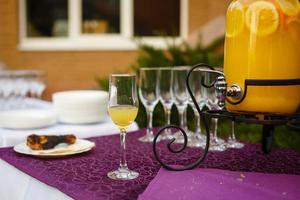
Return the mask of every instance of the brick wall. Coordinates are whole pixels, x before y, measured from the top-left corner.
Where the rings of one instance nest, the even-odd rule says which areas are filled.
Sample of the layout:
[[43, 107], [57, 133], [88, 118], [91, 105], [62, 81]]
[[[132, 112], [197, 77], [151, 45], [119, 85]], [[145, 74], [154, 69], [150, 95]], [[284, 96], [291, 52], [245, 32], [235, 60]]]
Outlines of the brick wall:
[[[70, 51], [49, 52], [45, 51], [40, 52], [20, 51], [17, 49], [18, 39], [18, 0], [0, 0], [0, 61], [4, 62], [13, 69], [41, 69], [47, 72], [48, 87], [45, 98], [49, 98], [52, 92], [67, 89], [93, 88], [97, 86], [94, 80], [94, 76], [105, 76], [117, 70], [123, 70], [133, 63], [138, 52], [132, 51], [78, 51], [74, 52]], [[189, 32], [191, 32], [206, 22], [214, 17], [225, 13], [229, 0], [220, 0], [216, 1], [202, 0], [189, 0]]]

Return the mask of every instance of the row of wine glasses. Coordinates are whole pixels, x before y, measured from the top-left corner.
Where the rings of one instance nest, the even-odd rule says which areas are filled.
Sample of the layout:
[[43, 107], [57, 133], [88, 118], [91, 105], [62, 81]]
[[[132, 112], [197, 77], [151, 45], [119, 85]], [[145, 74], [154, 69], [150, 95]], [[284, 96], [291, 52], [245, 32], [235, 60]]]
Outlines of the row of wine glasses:
[[42, 71], [34, 70], [0, 70], [0, 92], [1, 110], [6, 110], [18, 108], [25, 106], [24, 103], [24, 99], [29, 96], [33, 98], [41, 98], [41, 96], [46, 87], [45, 82], [45, 76]]
[[[152, 119], [153, 111], [159, 100], [162, 104], [163, 105], [166, 117], [166, 125], [170, 124], [170, 118], [172, 105], [174, 103], [178, 110], [180, 122], [180, 126], [186, 131], [188, 139], [188, 146], [193, 147], [204, 147], [206, 138], [201, 132], [200, 117], [188, 93], [186, 83], [186, 77], [191, 67], [185, 66], [179, 66], [181, 67], [166, 68], [168, 67], [158, 68], [140, 68], [139, 85], [139, 94], [141, 101], [146, 108], [147, 116], [147, 128], [146, 135], [138, 139], [143, 142], [152, 142], [154, 137], [152, 129]], [[214, 87], [213, 88], [214, 81], [217, 79], [216, 74], [204, 72], [196, 69], [190, 76], [190, 85], [193, 93], [200, 108], [201, 109], [207, 108], [211, 110], [218, 110], [222, 109], [218, 105]], [[212, 128], [210, 146], [210, 150], [215, 151], [223, 151], [227, 148], [239, 148], [243, 147], [243, 144], [236, 141], [234, 133], [234, 120], [232, 123], [232, 128], [231, 135], [227, 142], [217, 136], [218, 126], [218, 119], [214, 118], [212, 120]], [[186, 111], [189, 104], [192, 107], [197, 121], [196, 131], [190, 131], [187, 127], [187, 122]], [[179, 132], [174, 134], [169, 130], [167, 129], [160, 139], [170, 139], [175, 137], [175, 143], [183, 143], [184, 141], [183, 135]]]

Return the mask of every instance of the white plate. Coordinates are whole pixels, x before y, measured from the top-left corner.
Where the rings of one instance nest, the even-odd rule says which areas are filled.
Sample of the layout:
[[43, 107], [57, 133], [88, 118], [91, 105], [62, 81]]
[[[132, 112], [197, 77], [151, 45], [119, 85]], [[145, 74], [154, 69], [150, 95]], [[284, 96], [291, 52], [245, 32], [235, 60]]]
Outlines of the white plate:
[[35, 156], [44, 157], [58, 157], [70, 155], [77, 154], [89, 151], [93, 148], [95, 147], [95, 143], [87, 140], [81, 139], [76, 139], [76, 143], [70, 145], [63, 143], [56, 146], [55, 148], [47, 150], [33, 150], [29, 148], [26, 144], [26, 142], [14, 146], [14, 151], [23, 154]]
[[23, 110], [16, 110], [4, 111], [0, 112], [0, 127], [4, 128], [13, 129], [32, 129], [46, 127], [52, 125], [56, 123], [56, 115], [54, 111], [45, 110], [37, 109], [25, 109]]

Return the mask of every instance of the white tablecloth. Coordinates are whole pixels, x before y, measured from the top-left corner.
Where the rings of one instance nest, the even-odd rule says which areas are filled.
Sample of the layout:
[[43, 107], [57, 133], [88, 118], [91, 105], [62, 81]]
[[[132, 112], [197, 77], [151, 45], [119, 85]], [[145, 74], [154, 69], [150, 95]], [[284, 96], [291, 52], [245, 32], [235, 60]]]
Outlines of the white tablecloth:
[[[75, 135], [79, 138], [84, 138], [98, 136], [108, 135], [120, 132], [119, 131], [116, 125], [113, 124], [113, 123], [108, 116], [103, 122], [94, 124], [80, 125], [74, 125], [58, 123], [58, 124], [45, 128], [38, 129], [22, 130], [15, 130], [0, 128], [0, 147], [6, 147], [13, 146], [22, 142], [24, 142], [27, 136], [34, 133], [37, 134], [43, 134], [47, 135], [52, 134], [64, 134], [71, 133]], [[27, 99], [26, 102], [27, 105], [33, 107], [37, 107], [37, 109], [51, 110], [53, 105], [49, 102], [39, 100], [31, 99]], [[128, 131], [133, 131], [138, 129], [136, 122], [129, 127]]]
[[0, 199], [3, 200], [43, 200], [41, 199], [50, 200], [66, 200], [73, 199], [61, 192], [57, 189], [47, 185], [32, 177], [15, 168], [4, 161], [0, 159], [0, 175], [1, 179], [0, 184]]
[[[1, 179], [0, 184], [0, 200], [39, 200], [43, 199], [50, 200], [60, 200], [71, 199], [71, 198], [58, 190], [41, 182], [17, 169], [11, 165], [0, 159], [0, 175]], [[17, 144], [25, 141], [26, 136], [33, 133], [40, 134], [58, 134], [70, 133], [74, 134], [79, 138], [85, 138], [89, 137], [109, 135], [114, 134], [119, 132], [116, 126], [112, 122], [108, 117], [106, 120], [102, 122], [97, 124], [81, 125], [77, 125], [57, 124], [53, 126], [41, 129], [25, 130], [12, 130], [0, 128], [0, 147], [4, 147], [13, 146]], [[129, 131], [133, 131], [138, 129], [136, 122], [129, 127]], [[38, 102], [44, 105], [46, 109], [51, 108], [51, 104], [44, 102]]]

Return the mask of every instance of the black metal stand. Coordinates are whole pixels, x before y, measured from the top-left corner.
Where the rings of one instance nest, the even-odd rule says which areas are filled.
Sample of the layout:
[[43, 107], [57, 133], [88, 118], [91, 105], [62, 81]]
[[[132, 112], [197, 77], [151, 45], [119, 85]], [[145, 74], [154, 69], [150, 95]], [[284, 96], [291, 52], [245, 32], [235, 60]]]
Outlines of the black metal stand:
[[[206, 64], [198, 64], [193, 67], [189, 72], [186, 79], [186, 83], [188, 91], [193, 102], [201, 118], [201, 120], [204, 124], [206, 135], [206, 145], [203, 154], [194, 162], [186, 166], [179, 167], [175, 167], [166, 163], [159, 157], [157, 149], [157, 140], [159, 136], [163, 133], [165, 129], [172, 128], [179, 129], [184, 138], [184, 142], [182, 146], [177, 149], [173, 149], [172, 144], [176, 139], [172, 139], [167, 145], [168, 150], [173, 153], [179, 153], [185, 150], [187, 146], [187, 135], [183, 129], [177, 126], [173, 125], [167, 126], [159, 130], [154, 139], [153, 145], [153, 149], [154, 155], [160, 164], [165, 168], [169, 170], [175, 171], [179, 171], [192, 169], [200, 165], [204, 160], [208, 152], [209, 146], [210, 137], [210, 133], [207, 121], [207, 118], [223, 118], [233, 120], [239, 123], [262, 124], [262, 148], [263, 152], [267, 154], [271, 151], [275, 126], [280, 125], [286, 125], [292, 129], [300, 132], [300, 114], [296, 114], [290, 117], [284, 116], [269, 115], [265, 115], [254, 113], [235, 113], [224, 110], [210, 111], [201, 111], [193, 94], [190, 87], [189, 82], [189, 78], [192, 72], [198, 68], [205, 68], [205, 72], [218, 74], [223, 76], [223, 73], [215, 70], [210, 66]], [[300, 79], [292, 79], [290, 80], [246, 80], [247, 86], [265, 86], [296, 85], [300, 85]], [[227, 100], [230, 103], [235, 105], [242, 102], [246, 96], [247, 87], [246, 86], [243, 96], [241, 100], [237, 102], [231, 102]], [[214, 83], [210, 85], [205, 85], [202, 83], [204, 87], [213, 87]]]
[[[248, 113], [234, 113], [223, 110], [224, 111], [207, 111], [205, 112], [206, 116], [212, 117], [215, 118], [222, 118], [234, 120], [234, 121], [239, 123], [256, 124], [261, 124], [262, 126], [262, 148], [263, 152], [267, 154], [271, 152], [272, 145], [275, 126], [282, 125], [287, 125], [294, 118], [296, 123], [296, 119], [294, 117], [278, 116], [273, 115], [266, 116]], [[298, 123], [300, 119], [298, 118]]]
[[263, 152], [267, 154], [270, 153], [272, 146], [273, 140], [274, 126], [272, 125], [263, 125], [262, 136], [262, 148]]

